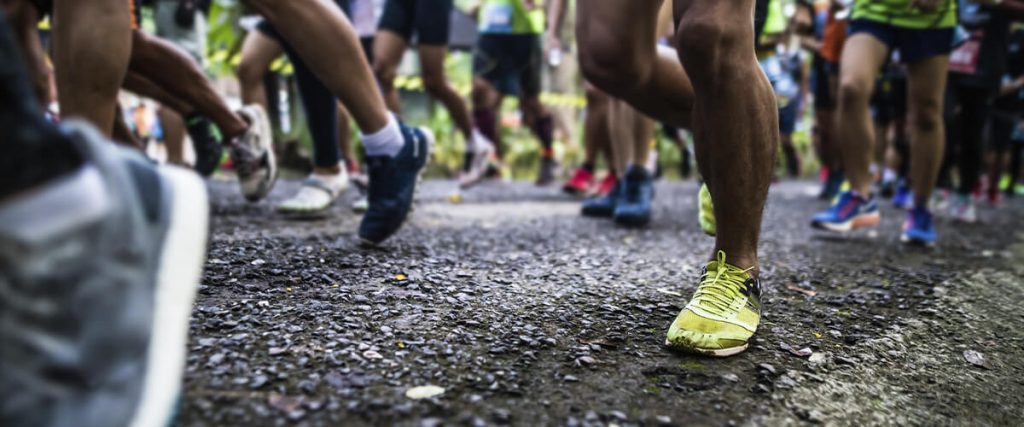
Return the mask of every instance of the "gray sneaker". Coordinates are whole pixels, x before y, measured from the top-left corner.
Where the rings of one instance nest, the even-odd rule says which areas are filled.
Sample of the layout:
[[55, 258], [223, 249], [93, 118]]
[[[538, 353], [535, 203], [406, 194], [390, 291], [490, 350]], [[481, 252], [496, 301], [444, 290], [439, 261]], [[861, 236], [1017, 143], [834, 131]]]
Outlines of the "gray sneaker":
[[262, 107], [258, 105], [248, 105], [237, 111], [250, 125], [249, 129], [232, 145], [230, 152], [234, 168], [238, 176], [242, 194], [249, 202], [255, 202], [265, 197], [272, 189], [276, 181], [278, 172], [276, 160], [272, 144], [273, 136], [268, 117]]
[[189, 317], [206, 252], [208, 208], [205, 186], [194, 172], [176, 168], [158, 168], [137, 154], [114, 146], [85, 124], [66, 122], [61, 126], [86, 160], [77, 172], [49, 181], [30, 192], [0, 201], [0, 426], [168, 426], [177, 403], [185, 361]]

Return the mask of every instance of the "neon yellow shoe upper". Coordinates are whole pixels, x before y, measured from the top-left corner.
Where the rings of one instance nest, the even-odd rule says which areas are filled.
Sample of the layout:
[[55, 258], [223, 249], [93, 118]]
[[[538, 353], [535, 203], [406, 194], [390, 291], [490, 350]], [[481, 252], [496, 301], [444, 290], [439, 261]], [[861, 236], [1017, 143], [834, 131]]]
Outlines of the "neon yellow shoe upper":
[[698, 218], [701, 229], [704, 233], [710, 236], [715, 236], [717, 231], [716, 220], [714, 213], [713, 204], [710, 192], [706, 184], [702, 184], [699, 193], [699, 213]]
[[747, 348], [748, 340], [755, 332], [759, 323], [761, 306], [759, 282], [751, 277], [749, 273], [750, 269], [741, 269], [725, 262], [725, 253], [719, 250], [717, 259], [708, 263], [701, 278], [701, 282], [693, 297], [671, 325], [667, 335], [666, 345], [676, 349], [712, 356], [724, 357], [740, 353]]

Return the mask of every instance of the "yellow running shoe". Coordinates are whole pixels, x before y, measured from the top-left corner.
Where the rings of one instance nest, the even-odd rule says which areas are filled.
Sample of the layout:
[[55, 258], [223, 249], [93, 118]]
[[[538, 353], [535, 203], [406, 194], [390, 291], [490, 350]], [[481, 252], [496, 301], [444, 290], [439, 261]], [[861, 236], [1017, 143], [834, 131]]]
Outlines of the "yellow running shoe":
[[667, 334], [666, 345], [674, 349], [716, 357], [724, 357], [738, 354], [747, 348], [749, 339], [755, 332], [759, 323], [761, 305], [760, 300], [760, 283], [749, 275], [750, 269], [742, 269], [726, 263], [726, 254], [719, 250], [716, 260], [708, 262], [702, 275], [700, 284], [692, 299], [676, 318]]
[[711, 195], [706, 184], [702, 184], [699, 193], [699, 213], [698, 218], [700, 227], [703, 232], [708, 235], [714, 237], [717, 231], [716, 220], [714, 213]]

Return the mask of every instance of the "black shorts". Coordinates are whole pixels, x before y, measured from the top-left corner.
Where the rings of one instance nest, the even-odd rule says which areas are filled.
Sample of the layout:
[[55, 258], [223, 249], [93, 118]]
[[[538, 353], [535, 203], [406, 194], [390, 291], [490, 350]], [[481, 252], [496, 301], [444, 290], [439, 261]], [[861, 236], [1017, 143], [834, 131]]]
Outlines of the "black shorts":
[[[265, 35], [276, 40], [281, 43], [285, 41], [272, 25], [265, 19], [261, 19], [259, 23], [256, 25], [256, 29]], [[335, 0], [335, 2], [346, 16], [346, 17], [350, 16], [351, 8], [351, 0]]]
[[543, 55], [540, 36], [536, 34], [482, 34], [479, 38], [473, 54], [473, 75], [487, 81], [503, 94], [512, 96], [529, 97], [539, 95], [541, 87], [541, 76], [543, 64]]
[[905, 77], [895, 77], [886, 75], [877, 80], [875, 89], [871, 99], [871, 107], [874, 112], [874, 120], [881, 124], [888, 124], [895, 120], [904, 118], [907, 110], [907, 82]]
[[444, 46], [448, 45], [451, 13], [453, 9], [453, 0], [387, 0], [379, 24], [379, 30], [387, 30], [395, 33], [407, 41], [412, 41], [414, 34], [418, 44], [423, 45]]
[[816, 111], [821, 110], [829, 110], [835, 108], [835, 99], [831, 85], [834, 77], [836, 77], [838, 72], [838, 65], [831, 62], [818, 55], [815, 55], [812, 62], [814, 107]]
[[910, 63], [940, 55], [947, 55], [951, 52], [954, 33], [954, 28], [928, 29], [912, 29], [900, 27], [885, 23], [866, 19], [850, 20], [848, 31], [850, 36], [860, 33], [869, 34], [887, 46], [889, 50], [899, 49], [901, 58], [904, 63]]
[[1013, 136], [1018, 122], [1015, 114], [1007, 112], [997, 111], [993, 111], [989, 117], [987, 141], [989, 149], [1000, 152], [1005, 151], [1013, 145]]

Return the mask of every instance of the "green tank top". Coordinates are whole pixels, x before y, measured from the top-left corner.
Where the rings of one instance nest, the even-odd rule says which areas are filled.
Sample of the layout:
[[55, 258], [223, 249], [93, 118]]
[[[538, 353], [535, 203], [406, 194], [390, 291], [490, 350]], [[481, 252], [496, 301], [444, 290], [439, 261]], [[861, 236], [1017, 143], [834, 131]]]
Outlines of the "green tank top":
[[[485, 0], [481, 8], [479, 29], [480, 33], [497, 34], [540, 34], [544, 32], [545, 20], [544, 8], [542, 4], [530, 10], [524, 2], [526, 0]], [[542, 0], [534, 0], [539, 2]]]
[[955, 27], [957, 22], [957, 8], [955, 0], [943, 0], [935, 12], [924, 13], [919, 10], [910, 8], [911, 0], [855, 0], [852, 19], [865, 19], [889, 24], [898, 27], [912, 29], [942, 29]]

